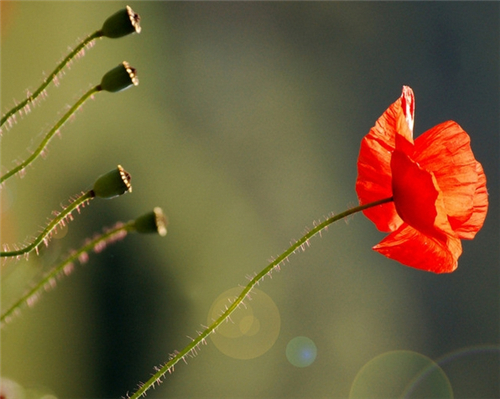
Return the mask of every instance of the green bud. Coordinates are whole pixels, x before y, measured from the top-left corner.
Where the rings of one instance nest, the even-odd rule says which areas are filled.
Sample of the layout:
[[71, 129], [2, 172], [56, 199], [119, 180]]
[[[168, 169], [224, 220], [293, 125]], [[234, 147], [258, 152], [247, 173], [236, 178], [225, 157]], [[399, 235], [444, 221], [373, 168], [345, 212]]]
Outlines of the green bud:
[[93, 191], [95, 196], [98, 197], [107, 199], [124, 194], [124, 193], [133, 191], [130, 182], [131, 178], [130, 174], [123, 169], [121, 165], [118, 165], [117, 168], [99, 177], [94, 184]]
[[160, 207], [155, 207], [153, 211], [143, 215], [137, 218], [134, 223], [135, 230], [140, 233], [156, 233], [164, 237], [167, 233], [167, 221], [165, 215]]
[[104, 90], [110, 92], [118, 92], [124, 90], [133, 85], [136, 86], [139, 84], [139, 81], [136, 74], [136, 70], [130, 66], [127, 62], [123, 62], [115, 68], [106, 73], [103, 77], [101, 81], [99, 89]]
[[119, 38], [127, 35], [133, 33], [141, 33], [140, 20], [140, 16], [133, 11], [128, 5], [126, 8], [119, 11], [114, 14], [107, 19], [104, 23], [101, 29], [103, 36], [110, 38]]

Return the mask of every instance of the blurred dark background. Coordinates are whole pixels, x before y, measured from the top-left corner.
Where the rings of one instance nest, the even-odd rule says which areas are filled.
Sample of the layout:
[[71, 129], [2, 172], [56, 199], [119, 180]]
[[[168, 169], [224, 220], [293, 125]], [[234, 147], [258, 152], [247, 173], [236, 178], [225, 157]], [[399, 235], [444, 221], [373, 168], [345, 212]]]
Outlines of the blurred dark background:
[[[255, 359], [241, 360], [224, 355], [211, 342], [187, 365], [181, 364], [149, 398], [347, 398], [357, 374], [372, 358], [400, 349], [422, 354], [441, 365], [456, 398], [490, 398], [499, 396], [499, 45], [500, 5], [496, 2], [136, 2], [128, 3], [141, 16], [142, 34], [116, 40], [102, 39], [67, 71], [59, 87], [50, 86], [48, 98], [2, 137], [1, 161], [4, 172], [15, 159], [24, 159], [70, 104], [124, 59], [138, 70], [140, 85], [118, 94], [99, 93], [62, 130], [62, 138], [50, 144], [47, 160], [37, 160], [24, 179], [9, 180], [2, 190], [2, 242], [21, 242], [38, 231], [50, 214], [73, 195], [91, 187], [95, 178], [120, 164], [132, 175], [133, 193], [110, 201], [94, 201], [71, 223], [64, 239], [54, 239], [46, 254], [27, 263], [2, 266], [2, 305], [3, 309], [47, 267], [103, 227], [131, 219], [160, 205], [170, 218], [167, 238], [133, 235], [95, 255], [21, 316], [1, 331], [1, 374], [32, 391], [64, 398], [112, 398], [131, 392], [177, 349], [181, 350], [204, 324], [213, 301], [226, 290], [246, 283], [245, 276], [259, 271], [315, 221], [357, 204], [354, 186], [359, 143], [385, 109], [399, 97], [402, 85], [412, 86], [416, 96], [415, 137], [442, 121], [454, 119], [469, 133], [476, 158], [484, 165], [491, 204], [485, 224], [474, 240], [464, 242], [458, 270], [450, 275], [436, 275], [407, 268], [370, 250], [384, 236], [361, 214], [333, 226], [307, 250], [259, 285], [280, 311], [280, 334], [270, 350]], [[4, 114], [28, 89], [32, 91], [78, 41], [100, 27], [106, 18], [127, 4], [119, 2], [1, 2], [1, 110]], [[288, 341], [297, 336], [309, 337], [317, 346], [317, 358], [309, 367], [297, 368], [284, 355]]]

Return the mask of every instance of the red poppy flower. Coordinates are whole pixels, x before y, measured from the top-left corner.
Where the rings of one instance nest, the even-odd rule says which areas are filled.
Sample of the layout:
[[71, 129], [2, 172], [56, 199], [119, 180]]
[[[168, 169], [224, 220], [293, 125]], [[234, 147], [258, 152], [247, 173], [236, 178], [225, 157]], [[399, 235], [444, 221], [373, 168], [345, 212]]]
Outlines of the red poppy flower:
[[404, 86], [401, 97], [386, 110], [362, 141], [358, 162], [358, 174], [356, 189], [360, 204], [366, 204], [380, 199], [393, 197], [393, 201], [364, 211], [365, 215], [374, 222], [379, 230], [391, 233], [372, 249], [407, 266], [437, 273], [453, 272], [456, 268], [458, 259], [462, 252], [461, 239], [472, 239], [483, 224], [488, 209], [488, 196], [486, 188], [486, 178], [481, 164], [475, 159], [471, 149], [469, 136], [457, 123], [450, 121], [439, 124], [413, 140], [413, 128], [415, 104], [411, 87]]

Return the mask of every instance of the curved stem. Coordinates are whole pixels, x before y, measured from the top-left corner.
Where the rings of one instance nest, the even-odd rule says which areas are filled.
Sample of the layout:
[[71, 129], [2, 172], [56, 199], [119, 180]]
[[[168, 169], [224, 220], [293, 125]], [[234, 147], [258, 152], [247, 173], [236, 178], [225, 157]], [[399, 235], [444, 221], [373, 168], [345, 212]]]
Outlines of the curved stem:
[[156, 371], [146, 383], [140, 385], [139, 389], [131, 396], [127, 399], [137, 399], [142, 396], [151, 388], [156, 384], [159, 384], [167, 372], [172, 372], [175, 364], [190, 354], [194, 354], [199, 346], [205, 342], [207, 337], [235, 311], [254, 287], [269, 273], [278, 266], [292, 254], [308, 243], [310, 239], [331, 224], [350, 215], [364, 210], [373, 207], [393, 201], [391, 197], [353, 208], [339, 214], [330, 217], [316, 226], [291, 246], [277, 258], [268, 265], [251, 280], [244, 288], [240, 294], [225, 311], [224, 313], [202, 332], [190, 343], [182, 350], [174, 354], [167, 363], [156, 369]]
[[38, 237], [34, 238], [36, 239], [28, 245], [20, 249], [15, 250], [11, 251], [0, 251], [0, 257], [17, 257], [21, 255], [26, 254], [36, 249], [42, 242], [46, 242], [50, 236], [51, 232], [70, 215], [74, 210], [79, 208], [80, 205], [84, 204], [95, 196], [93, 191], [91, 190], [80, 196], [72, 202], [60, 213], [51, 221]]
[[32, 305], [39, 296], [44, 288], [53, 286], [56, 278], [64, 274], [68, 274], [72, 269], [73, 262], [79, 260], [83, 263], [87, 253], [92, 250], [96, 252], [101, 251], [106, 244], [122, 238], [130, 231], [134, 231], [134, 221], [125, 224], [119, 223], [113, 228], [107, 231], [103, 234], [92, 239], [53, 268], [30, 290], [25, 294], [0, 316], [0, 326], [4, 326], [23, 304]]
[[99, 30], [88, 36], [73, 50], [67, 55], [49, 76], [45, 79], [41, 85], [33, 94], [29, 96], [23, 101], [19, 104], [6, 113], [0, 120], [0, 127], [4, 125], [7, 120], [26, 106], [34, 101], [47, 87], [57, 76], [68, 63], [83, 49], [91, 42], [96, 39], [102, 36], [103, 32]]
[[48, 144], [54, 135], [63, 125], [69, 118], [73, 114], [80, 108], [87, 99], [97, 92], [101, 90], [99, 85], [94, 87], [85, 93], [68, 111], [54, 126], [46, 135], [42, 141], [33, 154], [17, 166], [10, 170], [0, 177], [0, 185], [6, 180], [24, 169], [40, 155]]

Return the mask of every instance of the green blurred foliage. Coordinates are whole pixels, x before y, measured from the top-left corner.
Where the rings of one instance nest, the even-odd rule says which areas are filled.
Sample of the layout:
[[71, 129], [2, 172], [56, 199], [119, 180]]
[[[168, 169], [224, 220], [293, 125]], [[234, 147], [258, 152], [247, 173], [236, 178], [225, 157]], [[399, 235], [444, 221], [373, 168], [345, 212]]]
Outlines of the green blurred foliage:
[[[489, 2], [255, 2], [137, 2], [128, 3], [141, 17], [142, 33], [117, 40], [101, 39], [66, 71], [59, 87], [50, 86], [48, 98], [2, 137], [2, 169], [25, 157], [69, 105], [100, 80], [103, 74], [125, 60], [138, 70], [140, 85], [117, 94], [99, 93], [62, 130], [62, 139], [51, 142], [47, 160], [37, 160], [24, 179], [12, 179], [2, 190], [2, 242], [21, 242], [38, 231], [49, 215], [74, 194], [91, 187], [96, 177], [120, 164], [132, 175], [133, 192], [111, 201], [96, 200], [75, 217], [64, 240], [54, 240], [47, 254], [24, 265], [7, 265], [2, 268], [3, 306], [32, 276], [93, 234], [118, 220], [130, 220], [156, 206], [162, 206], [170, 221], [167, 238], [132, 235], [91, 259], [2, 331], [2, 374], [27, 387], [42, 386], [60, 398], [118, 397], [130, 392], [176, 349], [180, 350], [206, 321], [212, 302], [225, 290], [242, 284], [316, 220], [358, 203], [354, 189], [359, 142], [386, 108], [399, 97], [402, 84], [410, 85], [416, 93], [416, 135], [449, 118], [457, 121], [471, 136], [473, 150], [487, 173], [491, 207], [484, 227], [473, 242], [466, 242], [456, 273], [439, 276], [416, 271], [380, 256], [369, 249], [383, 237], [362, 214], [336, 224], [306, 251], [258, 286], [271, 297], [280, 311], [281, 333], [272, 349], [251, 361], [228, 358], [210, 343], [187, 366], [182, 364], [148, 397], [231, 398], [347, 397], [355, 377], [367, 362], [384, 352], [403, 349], [420, 353], [436, 361], [441, 359], [456, 398], [488, 398], [498, 395], [499, 169], [499, 3]], [[33, 90], [79, 40], [100, 27], [105, 19], [125, 4], [114, 2], [2, 2], [1, 112], [6, 111], [29, 90]], [[296, 336], [309, 337], [317, 346], [317, 359], [310, 367], [296, 368], [286, 360], [286, 345]]]

